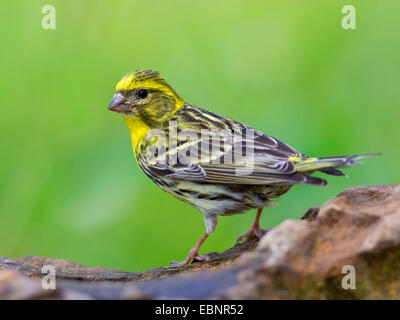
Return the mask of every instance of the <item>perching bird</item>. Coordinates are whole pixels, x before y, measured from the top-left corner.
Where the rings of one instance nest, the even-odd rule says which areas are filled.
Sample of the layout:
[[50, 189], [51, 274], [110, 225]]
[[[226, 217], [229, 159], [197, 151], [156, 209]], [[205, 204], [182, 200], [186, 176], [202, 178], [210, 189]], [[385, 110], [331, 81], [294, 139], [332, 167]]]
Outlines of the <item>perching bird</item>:
[[256, 218], [250, 230], [238, 239], [247, 239], [253, 236], [261, 237], [263, 233], [259, 221], [263, 207], [275, 205], [270, 199], [282, 196], [295, 184], [306, 184], [325, 187], [327, 181], [310, 175], [317, 170], [332, 175], [345, 175], [335, 167], [347, 167], [359, 165], [355, 160], [375, 154], [319, 158], [309, 157], [272, 137], [234, 120], [197, 107], [185, 102], [157, 72], [152, 70], [139, 70], [125, 75], [116, 87], [116, 92], [107, 109], [121, 113], [130, 131], [134, 154], [139, 165], [146, 175], [160, 187], [177, 198], [195, 207], [203, 214], [206, 231], [189, 253], [185, 260], [174, 265], [187, 264], [193, 260], [206, 260], [208, 255], [198, 255], [199, 248], [208, 236], [216, 229], [218, 216], [238, 214], [253, 208], [258, 209]]

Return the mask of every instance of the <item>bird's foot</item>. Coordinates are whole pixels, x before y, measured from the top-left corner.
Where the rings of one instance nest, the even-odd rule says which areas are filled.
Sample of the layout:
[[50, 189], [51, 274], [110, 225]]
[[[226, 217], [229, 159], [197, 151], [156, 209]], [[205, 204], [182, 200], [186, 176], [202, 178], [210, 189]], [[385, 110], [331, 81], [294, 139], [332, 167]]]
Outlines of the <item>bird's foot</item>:
[[199, 261], [202, 262], [209, 261], [214, 253], [212, 252], [206, 254], [200, 255], [196, 252], [194, 252], [190, 251], [187, 257], [182, 261], [172, 261], [169, 265], [169, 267], [177, 267], [187, 265], [191, 262]]
[[249, 241], [252, 237], [256, 237], [259, 240], [265, 235], [268, 230], [260, 228], [261, 227], [255, 227], [257, 228], [252, 228], [247, 232], [239, 237], [237, 240], [237, 242], [241, 242], [242, 240]]

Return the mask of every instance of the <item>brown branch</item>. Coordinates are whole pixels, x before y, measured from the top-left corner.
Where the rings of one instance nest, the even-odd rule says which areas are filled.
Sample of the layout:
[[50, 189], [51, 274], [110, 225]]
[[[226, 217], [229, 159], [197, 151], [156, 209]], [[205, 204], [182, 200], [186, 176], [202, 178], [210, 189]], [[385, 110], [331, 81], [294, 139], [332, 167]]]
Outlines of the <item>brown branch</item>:
[[[319, 208], [311, 208], [301, 221], [288, 220], [268, 232], [261, 240], [259, 244], [254, 240], [234, 247], [221, 253], [215, 253], [209, 262], [197, 262], [187, 266], [154, 268], [143, 272], [127, 272], [99, 267], [85, 267], [69, 261], [37, 257], [27, 257], [16, 259], [0, 258], [0, 298], [11, 298], [24, 299], [28, 298], [89, 299], [156, 299], [163, 298], [208, 299], [213, 298], [272, 299], [304, 298], [308, 299], [351, 298], [400, 298], [400, 272], [397, 267], [400, 261], [400, 185], [385, 186], [359, 187], [346, 190]], [[57, 272], [57, 290], [45, 290], [41, 288], [42, 269], [43, 265], [53, 265]], [[357, 290], [348, 290], [342, 287], [344, 265], [353, 265], [357, 273]]]

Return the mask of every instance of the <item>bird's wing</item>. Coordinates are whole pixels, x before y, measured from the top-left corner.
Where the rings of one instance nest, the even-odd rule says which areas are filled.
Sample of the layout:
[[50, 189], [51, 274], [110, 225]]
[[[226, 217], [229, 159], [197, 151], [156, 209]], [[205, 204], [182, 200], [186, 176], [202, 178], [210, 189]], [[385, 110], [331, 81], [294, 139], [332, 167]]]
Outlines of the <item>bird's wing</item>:
[[200, 181], [205, 181], [206, 175], [205, 171], [200, 165], [196, 164], [187, 165], [183, 165], [179, 163], [172, 165], [168, 165], [163, 162], [157, 162], [150, 164], [146, 161], [142, 161], [141, 162], [139, 158], [139, 163], [144, 171], [152, 176], [158, 176], [175, 179], [181, 180]]
[[[169, 146], [168, 152], [163, 154], [168, 156], [161, 161], [160, 156], [139, 160], [143, 169], [152, 175], [167, 177], [174, 179], [198, 181], [210, 183], [259, 185], [274, 184], [305, 184], [324, 185], [325, 181], [296, 171], [296, 165], [290, 158], [304, 155], [274, 138], [239, 123], [234, 123], [237, 127], [234, 134], [229, 138], [226, 134], [210, 133], [210, 136], [193, 137], [185, 141], [178, 141], [177, 146], [173, 147]], [[173, 162], [169, 157], [170, 155], [176, 155]]]

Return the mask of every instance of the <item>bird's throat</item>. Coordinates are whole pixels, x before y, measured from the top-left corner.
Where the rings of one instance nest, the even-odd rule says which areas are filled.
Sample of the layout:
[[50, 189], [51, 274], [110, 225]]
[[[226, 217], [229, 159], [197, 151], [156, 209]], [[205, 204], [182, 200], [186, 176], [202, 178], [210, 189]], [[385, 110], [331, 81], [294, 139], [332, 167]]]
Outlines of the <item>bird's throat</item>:
[[125, 115], [123, 115], [123, 118], [129, 129], [131, 137], [132, 146], [135, 156], [136, 156], [137, 151], [136, 151], [139, 144], [141, 140], [145, 138], [151, 128], [137, 116]]

